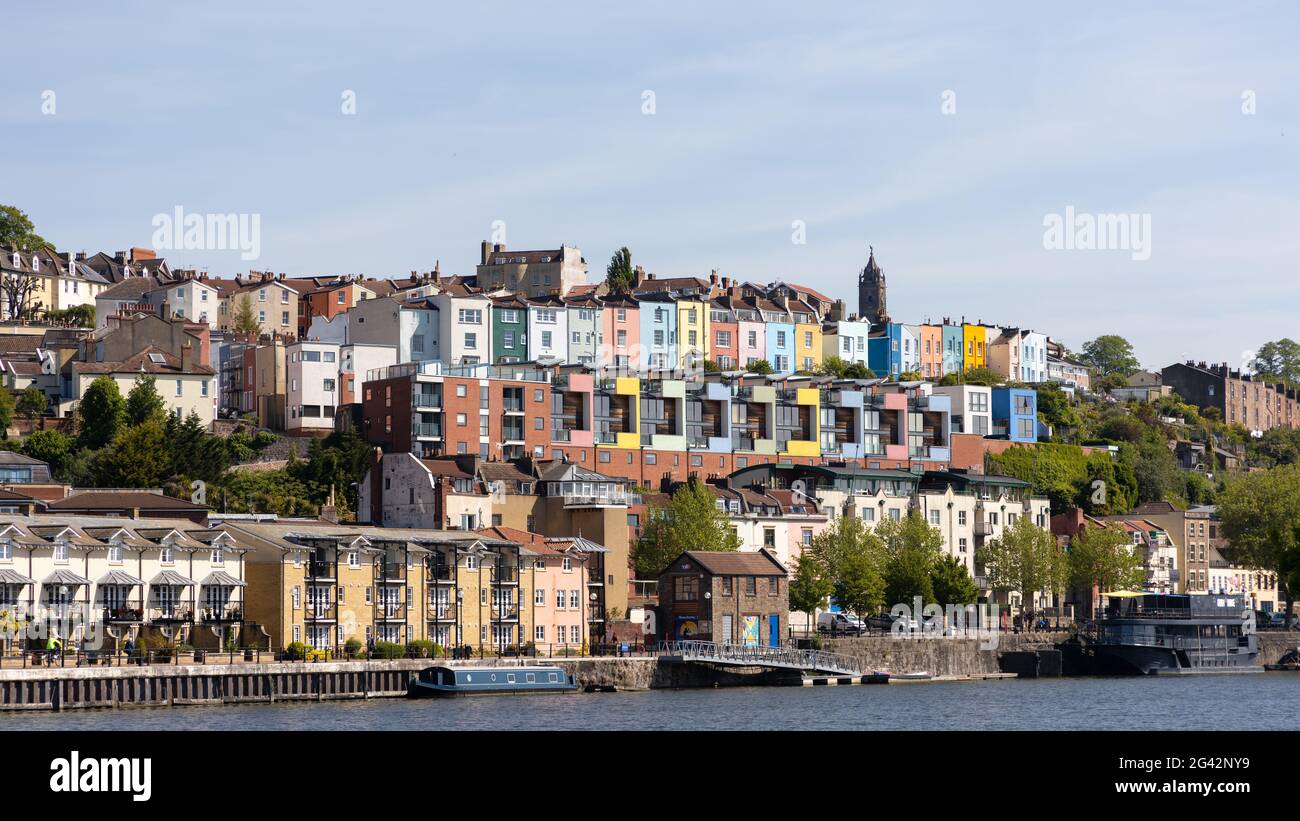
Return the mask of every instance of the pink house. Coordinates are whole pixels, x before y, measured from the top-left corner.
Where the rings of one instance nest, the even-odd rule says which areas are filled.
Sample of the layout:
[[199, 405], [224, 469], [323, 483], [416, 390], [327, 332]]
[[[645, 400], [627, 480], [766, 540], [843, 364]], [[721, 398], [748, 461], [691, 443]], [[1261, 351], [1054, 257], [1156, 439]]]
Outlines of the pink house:
[[602, 339], [597, 358], [598, 366], [624, 369], [633, 368], [640, 359], [640, 327], [639, 304], [633, 297], [625, 295], [610, 295], [603, 298], [602, 323]]

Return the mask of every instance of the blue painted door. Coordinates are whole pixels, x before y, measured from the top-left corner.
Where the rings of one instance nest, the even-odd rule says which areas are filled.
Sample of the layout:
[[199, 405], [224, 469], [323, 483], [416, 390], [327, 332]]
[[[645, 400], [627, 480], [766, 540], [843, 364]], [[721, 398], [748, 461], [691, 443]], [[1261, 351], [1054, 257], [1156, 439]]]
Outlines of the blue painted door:
[[769, 642], [771, 647], [780, 647], [780, 619], [779, 614], [769, 614]]

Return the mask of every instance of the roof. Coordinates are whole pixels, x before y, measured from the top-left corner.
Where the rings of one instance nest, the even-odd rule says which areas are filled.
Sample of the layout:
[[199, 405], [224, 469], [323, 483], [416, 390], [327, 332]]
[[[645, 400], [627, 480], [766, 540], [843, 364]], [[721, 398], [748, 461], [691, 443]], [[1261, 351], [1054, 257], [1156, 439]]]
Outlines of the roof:
[[96, 583], [100, 585], [116, 585], [135, 586], [143, 584], [141, 580], [121, 570], [112, 570], [99, 578]]
[[187, 369], [183, 369], [181, 359], [156, 346], [150, 345], [128, 359], [120, 362], [75, 362], [75, 368], [78, 373], [93, 374], [108, 374], [141, 373], [179, 375], [213, 375], [217, 372], [211, 367], [192, 360]]
[[60, 568], [51, 573], [42, 580], [42, 583], [48, 585], [87, 585], [91, 582], [86, 578], [70, 570]]
[[150, 580], [150, 585], [175, 586], [191, 586], [195, 583], [190, 579], [175, 571], [170, 569], [163, 569]]
[[137, 509], [152, 510], [199, 511], [207, 512], [209, 508], [188, 501], [145, 490], [90, 490], [75, 493], [63, 499], [47, 503], [47, 508], [50, 513], [57, 513], [65, 511]]
[[34, 580], [7, 568], [0, 568], [0, 584], [7, 584], [18, 585], [33, 584]]
[[666, 572], [681, 564], [681, 559], [689, 559], [713, 575], [788, 576], [788, 570], [769, 553], [763, 549], [757, 552], [695, 551], [686, 551], [667, 568]]
[[203, 586], [212, 586], [245, 587], [247, 583], [221, 570], [214, 570], [199, 583]]
[[133, 276], [124, 279], [97, 295], [96, 299], [111, 299], [133, 301], [139, 301], [143, 296], [159, 287], [152, 277], [144, 276]]

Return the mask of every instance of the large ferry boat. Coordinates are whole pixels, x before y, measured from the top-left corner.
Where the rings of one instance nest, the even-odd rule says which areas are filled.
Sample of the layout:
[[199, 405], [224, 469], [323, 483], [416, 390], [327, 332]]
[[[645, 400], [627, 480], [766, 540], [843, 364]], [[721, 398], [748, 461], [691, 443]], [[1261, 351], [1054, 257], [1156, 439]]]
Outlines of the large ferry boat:
[[1107, 595], [1108, 601], [1090, 646], [1098, 672], [1150, 674], [1186, 673], [1263, 672], [1256, 663], [1258, 648], [1252, 603], [1247, 597], [1227, 595], [1117, 593]]

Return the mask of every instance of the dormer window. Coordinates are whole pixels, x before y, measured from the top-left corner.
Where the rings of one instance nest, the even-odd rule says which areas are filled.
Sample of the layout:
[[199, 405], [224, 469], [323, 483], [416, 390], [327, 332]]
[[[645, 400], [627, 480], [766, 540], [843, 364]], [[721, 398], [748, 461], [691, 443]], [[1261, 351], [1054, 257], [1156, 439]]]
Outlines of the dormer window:
[[68, 559], [68, 553], [69, 547], [66, 541], [60, 540], [55, 543], [53, 550], [53, 559], [57, 562], [66, 562]]
[[121, 563], [123, 559], [123, 552], [121, 544], [111, 544], [108, 548], [108, 561], [111, 563]]
[[170, 564], [174, 562], [172, 548], [168, 547], [163, 547], [160, 551], [160, 562], [164, 564]]
[[161, 365], [166, 363], [164, 355], [160, 353], [151, 353], [147, 356], [152, 363]]
[[212, 564], [224, 564], [224, 551], [221, 547], [212, 548], [210, 560]]

